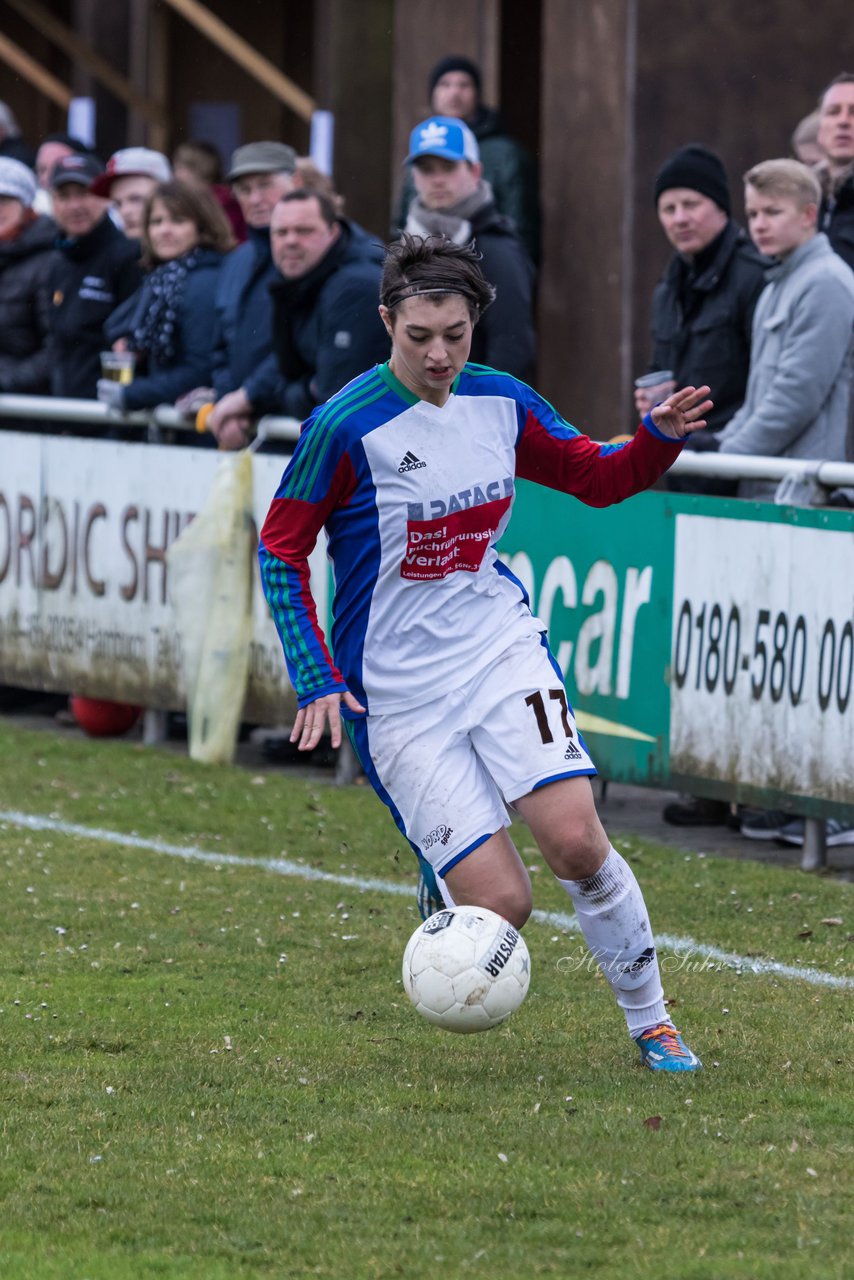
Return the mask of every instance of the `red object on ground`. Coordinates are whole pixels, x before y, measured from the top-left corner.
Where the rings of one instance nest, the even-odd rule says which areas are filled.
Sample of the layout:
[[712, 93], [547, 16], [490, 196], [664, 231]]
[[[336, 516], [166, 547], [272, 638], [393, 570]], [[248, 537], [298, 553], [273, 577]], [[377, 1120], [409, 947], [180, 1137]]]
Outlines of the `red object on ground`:
[[95, 737], [110, 737], [122, 735], [130, 730], [137, 722], [142, 712], [141, 707], [123, 703], [72, 695], [70, 699], [70, 709], [77, 723], [86, 734]]

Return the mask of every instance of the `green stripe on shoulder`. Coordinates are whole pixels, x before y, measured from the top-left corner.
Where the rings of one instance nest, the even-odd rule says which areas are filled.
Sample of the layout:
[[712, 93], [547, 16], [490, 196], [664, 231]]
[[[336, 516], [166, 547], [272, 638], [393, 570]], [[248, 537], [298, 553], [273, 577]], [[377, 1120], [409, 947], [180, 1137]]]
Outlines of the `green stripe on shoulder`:
[[296, 499], [305, 498], [327, 453], [337, 429], [349, 416], [385, 393], [385, 385], [375, 373], [370, 373], [345, 395], [337, 394], [321, 408], [312, 426], [311, 433], [290, 478], [291, 496]]
[[513, 378], [514, 381], [519, 381], [510, 374], [506, 372], [489, 366], [485, 366], [471, 362], [467, 362], [463, 369], [463, 372], [474, 377], [485, 376], [489, 375], [502, 377]]

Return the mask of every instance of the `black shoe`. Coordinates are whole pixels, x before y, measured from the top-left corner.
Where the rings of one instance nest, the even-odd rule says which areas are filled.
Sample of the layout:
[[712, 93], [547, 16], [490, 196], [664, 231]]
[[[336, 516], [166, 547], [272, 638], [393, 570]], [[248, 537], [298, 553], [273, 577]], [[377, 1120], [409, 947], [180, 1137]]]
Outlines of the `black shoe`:
[[287, 733], [267, 735], [261, 742], [261, 753], [270, 764], [291, 765], [306, 762], [306, 753], [300, 751], [297, 743], [292, 743]]
[[782, 811], [764, 810], [756, 810], [742, 821], [740, 830], [743, 837], [755, 840], [775, 840], [780, 838], [783, 830], [791, 821], [791, 815]]
[[688, 797], [684, 803], [676, 802], [666, 805], [662, 812], [662, 819], [670, 825], [688, 827], [726, 825], [730, 817], [730, 807], [727, 802], [696, 797]]
[[332, 748], [328, 735], [323, 737], [316, 747], [310, 752], [301, 751], [296, 743], [291, 742], [288, 733], [267, 735], [261, 742], [261, 752], [267, 762], [281, 766], [304, 765], [311, 765], [316, 768], [335, 768], [339, 750]]

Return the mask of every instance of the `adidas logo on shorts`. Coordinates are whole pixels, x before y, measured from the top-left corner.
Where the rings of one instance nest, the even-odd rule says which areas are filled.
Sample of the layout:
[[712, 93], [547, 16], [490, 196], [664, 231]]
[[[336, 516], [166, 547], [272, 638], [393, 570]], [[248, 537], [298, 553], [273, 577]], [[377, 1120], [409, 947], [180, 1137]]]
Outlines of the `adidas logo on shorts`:
[[567, 761], [578, 760], [582, 760], [582, 754], [576, 745], [574, 741], [570, 740], [566, 749], [564, 759]]
[[411, 451], [407, 451], [398, 469], [399, 473], [403, 473], [426, 467], [426, 462], [420, 460]]

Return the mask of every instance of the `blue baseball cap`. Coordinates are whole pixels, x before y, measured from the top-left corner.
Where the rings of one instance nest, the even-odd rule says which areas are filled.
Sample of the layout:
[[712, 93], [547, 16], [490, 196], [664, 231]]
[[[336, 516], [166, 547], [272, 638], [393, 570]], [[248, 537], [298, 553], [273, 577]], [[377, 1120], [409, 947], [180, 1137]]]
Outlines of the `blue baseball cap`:
[[436, 156], [456, 162], [466, 161], [472, 163], [479, 163], [479, 149], [475, 136], [466, 124], [460, 119], [440, 116], [434, 116], [420, 123], [412, 132], [410, 139], [410, 151], [405, 163], [410, 164], [422, 156]]

